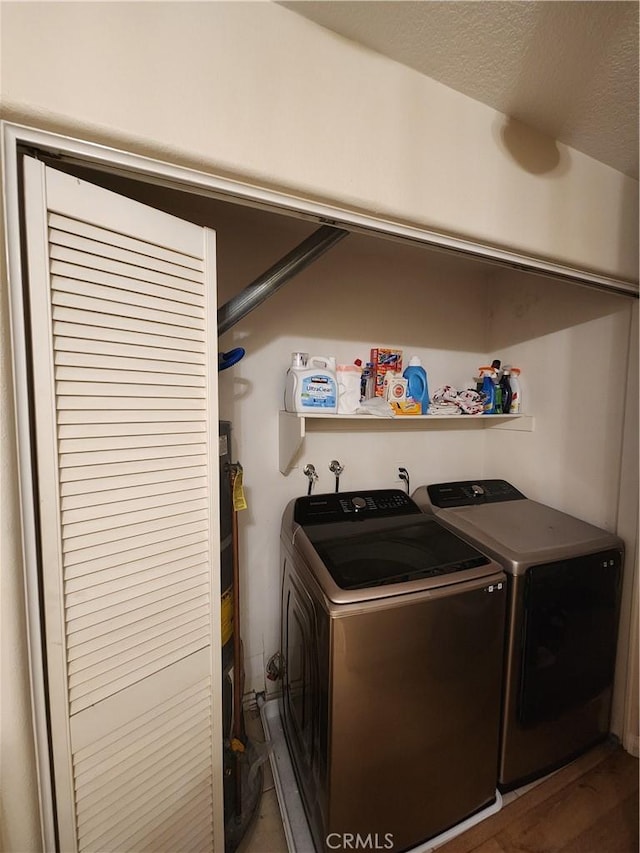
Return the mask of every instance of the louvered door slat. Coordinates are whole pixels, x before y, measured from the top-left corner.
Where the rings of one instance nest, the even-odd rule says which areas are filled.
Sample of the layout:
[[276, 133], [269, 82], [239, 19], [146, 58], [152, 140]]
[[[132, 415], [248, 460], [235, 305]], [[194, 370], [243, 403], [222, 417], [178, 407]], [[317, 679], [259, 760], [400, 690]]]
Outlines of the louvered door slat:
[[92, 480], [104, 477], [113, 477], [114, 481], [119, 475], [131, 475], [141, 473], [153, 474], [157, 472], [173, 469], [182, 469], [188, 465], [195, 466], [204, 464], [206, 460], [202, 456], [178, 457], [172, 455], [165, 457], [148, 458], [144, 453], [133, 454], [139, 457], [135, 461], [106, 464], [98, 464], [83, 466], [68, 467], [60, 471], [60, 480], [62, 484], [72, 483], [79, 480]]
[[126, 661], [121, 671], [116, 672], [114, 668], [99, 673], [95, 678], [69, 686], [69, 704], [71, 714], [75, 714], [121, 691], [156, 672], [161, 668], [184, 659], [205, 647], [207, 638], [202, 634], [195, 634], [187, 638], [180, 638], [172, 643], [156, 649], [156, 653], [132, 662]]
[[156, 537], [155, 541], [150, 544], [146, 542], [143, 546], [92, 559], [85, 559], [67, 567], [65, 574], [65, 581], [116, 567], [124, 563], [136, 565], [142, 560], [160, 554], [167, 554], [172, 550], [176, 550], [196, 544], [201, 544], [207, 540], [206, 533], [198, 526], [198, 530], [185, 532], [183, 527], [172, 529], [165, 535]]
[[[177, 412], [189, 413], [191, 418], [200, 411], [195, 407], [199, 399], [187, 395], [171, 397], [170, 393], [171, 389], [167, 388], [167, 396], [157, 397], [147, 395], [138, 397], [135, 401], [137, 410], [163, 411], [167, 413], [176, 411], [175, 415], [165, 416], [166, 421], [180, 417]], [[58, 396], [59, 407], [61, 412], [80, 410], [96, 410], [105, 411], [105, 418], [110, 416], [106, 410], [105, 396], [66, 396]], [[125, 419], [131, 415], [131, 408], [134, 404], [131, 393], [124, 396], [117, 396], [109, 397], [108, 402], [109, 409], [122, 411]], [[96, 419], [101, 418], [96, 412]], [[97, 389], [94, 387], [94, 395]], [[134, 389], [125, 389], [129, 391]]]
[[[118, 610], [128, 611], [140, 605], [145, 601], [153, 601], [160, 597], [165, 597], [171, 593], [177, 594], [181, 591], [195, 586], [199, 586], [205, 582], [207, 568], [206, 564], [201, 563], [190, 568], [190, 572], [181, 577], [168, 576], [158, 578], [152, 586], [144, 584], [111, 594], [106, 594], [99, 600], [93, 598], [83, 601], [68, 602], [67, 607], [67, 612], [70, 623], [75, 616], [81, 618], [93, 614], [96, 622], [109, 620], [106, 614], [117, 615]], [[69, 624], [69, 631], [73, 630], [74, 626]]]
[[106, 528], [110, 526], [120, 526], [127, 523], [126, 518], [133, 518], [138, 511], [144, 511], [174, 505], [179, 509], [179, 505], [187, 501], [207, 500], [208, 496], [206, 488], [194, 488], [192, 481], [181, 481], [181, 487], [175, 489], [173, 494], [169, 495], [163, 492], [156, 494], [147, 494], [144, 498], [120, 500], [111, 510], [102, 502], [97, 505], [83, 506], [75, 509], [63, 510], [62, 515], [62, 521], [65, 526], [65, 531], [71, 535], [75, 535], [76, 525], [83, 523], [89, 524], [93, 522], [93, 526], [86, 527], [84, 533]]
[[89, 568], [89, 564], [93, 564], [93, 571], [97, 565], [113, 565], [126, 559], [125, 553], [129, 552], [129, 556], [135, 559], [142, 549], [160, 542], [169, 543], [190, 534], [203, 533], [203, 539], [208, 530], [208, 518], [198, 517], [198, 513], [182, 513], [178, 519], [174, 518], [171, 523], [142, 526], [130, 536], [114, 541], [107, 541], [99, 544], [80, 547], [80, 543], [72, 542], [63, 542], [63, 550], [66, 564], [72, 571], [71, 576], [77, 577], [79, 571], [78, 566]]
[[114, 542], [118, 539], [126, 540], [144, 533], [152, 533], [161, 529], [208, 518], [208, 500], [188, 501], [172, 506], [164, 506], [133, 513], [126, 518], [116, 518], [112, 524], [113, 516], [106, 517], [102, 524], [85, 522], [66, 526], [62, 532], [63, 550], [67, 553], [107, 542]]
[[114, 282], [109, 275], [102, 276], [99, 282], [85, 281], [86, 275], [82, 278], [71, 278], [60, 275], [52, 275], [52, 287], [54, 291], [80, 296], [92, 297], [98, 299], [121, 302], [128, 305], [136, 305], [170, 311], [180, 315], [203, 317], [203, 301], [200, 296], [167, 286], [136, 280], [134, 289], [127, 287], [114, 287]]
[[108, 626], [104, 633], [96, 636], [92, 639], [86, 636], [76, 643], [71, 640], [78, 634], [70, 634], [68, 646], [68, 659], [70, 663], [77, 659], [79, 653], [84, 654], [114, 646], [122, 640], [129, 639], [136, 635], [155, 636], [176, 626], [187, 617], [198, 618], [207, 618], [207, 611], [205, 606], [197, 606], [190, 602], [182, 606], [172, 606], [170, 616], [163, 612], [154, 617], [146, 616], [143, 628], [135, 622], [118, 630]]
[[62, 429], [60, 432], [59, 450], [61, 454], [77, 454], [88, 453], [98, 449], [115, 450], [138, 449], [148, 447], [179, 447], [188, 444], [205, 444], [206, 437], [203, 430], [190, 432], [175, 424], [170, 434], [158, 428], [151, 433], [142, 431], [132, 433], [120, 426], [120, 435], [107, 437], [102, 430], [98, 437], [80, 435], [73, 438], [64, 438]]
[[121, 349], [123, 355], [98, 354], [88, 353], [68, 347], [69, 339], [57, 338], [54, 342], [56, 366], [126, 370], [133, 369], [147, 373], [161, 373], [165, 371], [181, 374], [187, 374], [204, 377], [206, 373], [203, 365], [184, 363], [177, 361], [169, 361], [166, 354], [164, 360], [148, 358], [141, 358], [139, 353], [132, 352], [131, 348]]
[[[194, 807], [182, 815], [178, 822], [171, 816], [166, 818], [146, 834], [144, 838], [137, 841], [136, 848], [140, 853], [175, 853], [178, 849], [187, 851], [183, 844], [194, 837], [195, 851], [199, 852], [211, 850], [211, 832], [208, 826], [204, 831], [200, 828], [203, 822], [201, 811]], [[206, 790], [200, 796], [206, 796]]]
[[[105, 596], [104, 601], [97, 601], [93, 598], [68, 604], [66, 608], [69, 622], [69, 633], [102, 623], [107, 627], [110, 619], [116, 619], [119, 615], [130, 613], [135, 617], [136, 608], [142, 610], [146, 606], [175, 595], [177, 600], [181, 593], [188, 592], [194, 588], [200, 589], [206, 581], [206, 564], [200, 563], [196, 566], [191, 567], [191, 572], [187, 577], [175, 578], [159, 576], [152, 585], [142, 585], [128, 589], [126, 595]], [[140, 624], [143, 630], [146, 624], [143, 619]]]
[[[177, 434], [201, 433], [206, 432], [206, 424], [205, 420], [187, 419], [181, 421], [166, 419], [151, 422], [151, 416], [161, 414], [157, 411], [146, 413], [150, 416], [141, 423], [133, 421], [124, 422], [120, 420], [116, 422], [104, 423], [86, 423], [82, 424], [66, 423], [61, 423], [59, 427], [59, 437], [61, 442], [73, 438], [87, 441], [94, 437], [106, 438], [113, 436], [129, 437], [140, 436], [151, 440], [151, 436], [156, 435], [163, 436]], [[63, 412], [59, 414], [62, 420]], [[65, 416], [69, 414], [65, 412]]]
[[[189, 545], [176, 548], [164, 548], [157, 553], [149, 553], [139, 560], [131, 560], [128, 554], [126, 560], [121, 563], [109, 568], [103, 568], [99, 571], [94, 573], [86, 573], [81, 576], [65, 578], [65, 593], [72, 594], [80, 590], [91, 590], [92, 587], [116, 581], [125, 584], [128, 578], [144, 577], [145, 573], [154, 571], [169, 573], [175, 568], [179, 569], [188, 563], [193, 563], [197, 558], [206, 563], [206, 556], [201, 558], [197, 555], [207, 552], [206, 539]], [[94, 593], [88, 592], [88, 596], [96, 597], [100, 594], [97, 589]]]
[[[166, 467], [166, 460], [163, 460], [163, 468], [128, 477], [107, 477], [81, 481], [70, 481], [60, 484], [61, 502], [66, 506], [81, 506], [86, 494], [86, 504], [91, 505], [110, 502], [117, 499], [119, 495], [123, 493], [123, 489], [131, 489], [131, 495], [145, 494], [146, 489], [152, 490], [156, 495], [164, 482], [171, 480], [178, 475]], [[187, 466], [181, 469], [179, 476], [185, 479], [195, 478], [201, 480], [201, 468], [197, 466]]]
[[[176, 739], [169, 745], [165, 745], [150, 756], [145, 756], [145, 761], [141, 763], [137, 757], [130, 776], [125, 785], [119, 785], [116, 780], [110, 785], [99, 788], [90, 795], [82, 798], [83, 809], [79, 814], [79, 828], [88, 833], [94, 831], [107, 821], [113, 821], [115, 814], [120, 820], [123, 815], [123, 808], [139, 790], [151, 791], [154, 782], [162, 782], [169, 773], [179, 773], [184, 767], [189, 771], [203, 757], [198, 754], [199, 746], [192, 746], [193, 731], [188, 729], [181, 739]], [[137, 774], [136, 770], [141, 764], [145, 769]], [[168, 767], [166, 759], [172, 762]]]
[[[119, 808], [122, 801], [130, 800], [132, 794], [149, 787], [155, 779], [162, 780], [167, 772], [171, 772], [174, 765], [178, 769], [203, 757], [198, 754], [199, 744], [193, 745], [194, 729], [186, 729], [180, 724], [179, 731], [183, 734], [164, 744], [152, 754], [144, 756], [144, 761], [140, 761], [140, 756], [136, 756], [130, 770], [130, 774], [125, 785], [118, 785], [117, 780], [103, 786], [95, 786], [88, 794], [89, 784], [83, 784], [84, 794], [79, 800], [82, 805], [79, 815], [79, 824], [89, 831], [106, 817], [113, 820], [113, 812]], [[201, 737], [204, 723], [194, 732]], [[137, 772], [141, 766], [143, 771]], [[122, 761], [119, 766], [125, 766]]]
[[79, 259], [83, 255], [95, 256], [99, 258], [106, 258], [143, 269], [150, 269], [199, 283], [201, 270], [192, 270], [183, 264], [178, 264], [155, 258], [149, 255], [111, 245], [102, 241], [97, 241], [80, 235], [58, 230], [54, 228], [50, 218], [49, 240], [51, 245], [51, 257], [76, 263], [82, 263]]
[[210, 849], [211, 845], [211, 835], [210, 828], [200, 813], [196, 813], [189, 819], [185, 816], [179, 825], [168, 824], [157, 828], [139, 846], [140, 853], [175, 853], [178, 848], [185, 853], [201, 853]]
[[[199, 566], [202, 572], [206, 572], [206, 563], [202, 559], [202, 553], [181, 561], [175, 561], [155, 567], [144, 572], [137, 573], [97, 584], [86, 584], [76, 591], [69, 590], [69, 584], [65, 584], [66, 600], [68, 607], [79, 604], [94, 601], [97, 596], [104, 599], [104, 605], [108, 604], [107, 596], [121, 594], [124, 590], [129, 590], [131, 595], [135, 595], [139, 587], [145, 587], [148, 581], [153, 581], [154, 588], [158, 588], [184, 580], [187, 580], [193, 576], [195, 568]], [[101, 578], [109, 573], [105, 571], [100, 573], [97, 577]]]
[[92, 430], [94, 424], [101, 425], [114, 424], [117, 430], [126, 431], [125, 425], [150, 423], [150, 431], [163, 430], [157, 425], [180, 421], [205, 424], [206, 432], [206, 415], [203, 409], [192, 410], [188, 408], [177, 410], [170, 408], [157, 408], [113, 410], [115, 408], [105, 409], [103, 401], [102, 406], [95, 409], [76, 407], [63, 410], [59, 408], [58, 417], [59, 428], [68, 425], [86, 424]]
[[177, 338], [181, 341], [179, 348], [189, 348], [189, 340], [204, 343], [205, 337], [202, 329], [179, 323], [176, 315], [174, 323], [162, 322], [159, 316], [160, 312], [152, 312], [141, 310], [136, 313], [144, 316], [132, 316], [134, 309], [124, 309], [121, 314], [116, 313], [117, 303], [105, 304], [98, 304], [98, 300], [94, 300], [90, 309], [69, 306], [53, 305], [52, 315], [54, 320], [66, 323], [83, 324], [93, 327], [114, 329], [133, 333], [133, 339], [145, 344], [144, 335]]
[[145, 606], [138, 606], [138, 609], [120, 613], [106, 622], [90, 623], [87, 619], [83, 625], [81, 620], [76, 620], [73, 631], [70, 630], [68, 637], [68, 648], [72, 649], [86, 642], [101, 640], [103, 646], [109, 644], [112, 630], [114, 638], [120, 636], [121, 630], [130, 634], [141, 632], [147, 628], [143, 627], [155, 625], [157, 620], [165, 622], [172, 616], [187, 611], [195, 610], [199, 607], [200, 588], [197, 586], [173, 597], [170, 590], [165, 598], [161, 598]]
[[[168, 495], [161, 490], [162, 483], [152, 484], [152, 489], [118, 489], [114, 492], [98, 492], [93, 500], [89, 501], [83, 506], [63, 512], [65, 528], [64, 539], [114, 527], [120, 527], [154, 518], [184, 515], [191, 510], [207, 509], [201, 502], [209, 497], [197, 488], [198, 483], [189, 479], [182, 481], [174, 494]], [[118, 454], [122, 454], [126, 451], [111, 451], [114, 464], [119, 461]], [[125, 499], [121, 501], [109, 500], [112, 494], [121, 494]], [[142, 493], [145, 497], [129, 500], [128, 495]], [[194, 451], [185, 453], [185, 459], [191, 459]], [[175, 452], [176, 448], [172, 447], [167, 450]], [[129, 522], [123, 517], [128, 514]], [[156, 448], [151, 448], [152, 453], [156, 452]], [[166, 448], [158, 448], [159, 453]], [[172, 513], [166, 510], [173, 508]], [[191, 448], [192, 444], [184, 447]]]
[[132, 318], [168, 324], [189, 329], [203, 330], [205, 324], [200, 310], [187, 310], [184, 305], [155, 297], [145, 299], [136, 295], [131, 296], [127, 292], [112, 288], [99, 288], [80, 281], [75, 288], [61, 287], [65, 282], [54, 276], [52, 280], [52, 305], [83, 311], [93, 311], [102, 315]]
[[[151, 372], [146, 370], [137, 370], [133, 364], [122, 369], [82, 366], [57, 366], [55, 372], [56, 379], [62, 381], [84, 383], [110, 383], [141, 384], [172, 386], [205, 388], [205, 377], [187, 373], [171, 373], [168, 369]], [[74, 393], [73, 389], [68, 393]]]
[[189, 786], [207, 780], [208, 759], [196, 755], [189, 766], [185, 766], [179, 758], [165, 775], [159, 774], [149, 782], [148, 786], [140, 786], [129, 792], [129, 796], [120, 797], [110, 809], [101, 809], [101, 813], [94, 813], [91, 821], [79, 822], [79, 831], [80, 839], [88, 849], [101, 849], [102, 844], [111, 839], [114, 821], [117, 820], [118, 833], [113, 841], [126, 838], [138, 824], [140, 813], [151, 815], [161, 813], [163, 798], [172, 792], [177, 793]]
[[120, 449], [106, 449], [102, 452], [98, 451], [81, 450], [77, 452], [60, 453], [60, 468], [69, 468], [89, 466], [99, 463], [106, 464], [125, 462], [133, 459], [148, 460], [163, 459], [167, 457], [174, 457], [178, 455], [183, 458], [202, 455], [207, 444], [201, 441], [184, 443], [181, 436], [172, 436], [173, 443], [165, 445], [160, 445], [154, 442], [140, 442], [131, 447], [127, 447]]
[[[137, 398], [142, 406], [149, 402], [140, 398], [151, 398], [155, 408], [165, 406], [164, 399], [169, 398], [176, 400], [180, 398], [189, 399], [193, 401], [204, 399], [205, 390], [180, 383], [173, 378], [166, 384], [158, 384], [158, 380], [156, 376], [155, 384], [134, 384], [102, 382], [88, 382], [58, 381], [55, 386], [61, 402], [79, 396], [86, 395], [91, 399], [99, 401], [102, 397], [102, 405], [108, 407], [110, 399], [119, 400], [121, 405], [125, 408], [127, 398]], [[192, 401], [191, 407], [195, 406]]]
[[[147, 326], [144, 331], [133, 324], [133, 329], [118, 328], [114, 325], [104, 326], [95, 321], [89, 324], [79, 321], [71, 313], [72, 320], [55, 320], [53, 324], [54, 340], [64, 339], [66, 348], [71, 348], [74, 340], [79, 351], [115, 352], [124, 354], [148, 356], [161, 359], [164, 352], [166, 358], [204, 364], [204, 343], [195, 343], [196, 338], [191, 335], [188, 341], [180, 339], [175, 333], [170, 336], [161, 334], [157, 328]], [[103, 342], [106, 346], [102, 348], [96, 342]], [[63, 309], [57, 309], [59, 314]]]
[[[148, 346], [142, 344], [142, 339], [135, 343], [117, 340], [118, 334], [112, 333], [107, 340], [107, 330], [98, 330], [93, 338], [87, 337], [91, 333], [89, 327], [62, 323], [57, 325], [60, 333], [54, 337], [54, 344], [56, 363], [117, 366], [131, 363], [128, 359], [137, 359], [138, 363], [154, 371], [163, 371], [164, 367], [163, 362], [170, 362], [169, 369], [175, 372], [190, 372], [199, 375], [206, 375], [204, 354], [199, 352], [176, 349], [174, 340], [160, 339], [161, 343], [174, 346]], [[78, 335], [84, 329], [82, 338]]]
[[210, 727], [220, 722], [219, 696], [213, 701], [212, 685], [219, 676], [219, 630], [212, 632], [212, 614], [220, 609], [212, 590], [218, 587], [216, 350], [215, 281], [212, 275], [213, 234], [55, 171], [25, 158], [27, 208], [35, 206], [27, 237], [30, 273], [38, 465], [43, 511], [42, 531], [47, 637], [51, 643], [49, 679], [61, 845], [64, 850], [138, 852], [169, 839], [174, 851], [223, 838], [212, 817], [221, 812], [221, 748]]
[[178, 252], [156, 244], [134, 238], [115, 230], [97, 227], [81, 219], [69, 218], [51, 211], [48, 218], [49, 227], [66, 236], [62, 239], [85, 238], [106, 245], [108, 251], [109, 247], [120, 247], [137, 253], [149, 258], [151, 263], [156, 259], [203, 273], [204, 269], [201, 256], [190, 256], [182, 251]]
[[[206, 493], [198, 499], [194, 499], [190, 493], [186, 493], [180, 496], [181, 500], [176, 502], [176, 496], [172, 495], [172, 502], [167, 495], [162, 496], [164, 503], [144, 507], [136, 510], [130, 509], [129, 512], [113, 515], [102, 513], [100, 518], [72, 523], [66, 523], [62, 539], [81, 541], [76, 537], [95, 536], [104, 536], [104, 541], [109, 541], [108, 531], [116, 531], [116, 536], [128, 533], [129, 529], [141, 532], [140, 524], [159, 521], [163, 524], [165, 519], [185, 515], [188, 507], [190, 513], [196, 510], [208, 513], [208, 497]], [[155, 525], [147, 529], [158, 529]], [[87, 540], [87, 544], [91, 544], [91, 540]]]
[[[119, 621], [135, 628], [135, 633], [142, 633], [147, 627], [146, 619], [150, 613], [165, 612], [165, 621], [175, 614], [182, 602], [191, 601], [194, 609], [198, 606], [197, 596], [202, 594], [206, 580], [205, 571], [200, 576], [161, 586], [151, 592], [136, 595], [126, 600], [119, 600], [102, 608], [92, 608], [75, 605], [75, 623], [72, 630], [90, 629], [95, 635], [108, 633], [112, 621], [116, 626]], [[76, 648], [81, 650], [81, 645]]]
[[71, 687], [85, 683], [97, 676], [115, 674], [119, 677], [125, 675], [128, 668], [139, 668], [140, 664], [148, 662], [151, 658], [170, 645], [174, 648], [204, 635], [208, 628], [206, 616], [198, 618], [184, 618], [173, 627], [166, 626], [162, 632], [146, 631], [144, 641], [137, 635], [112, 643], [107, 649], [103, 648], [68, 661], [69, 682]]
[[[98, 739], [87, 737], [82, 739], [74, 755], [78, 779], [84, 783], [79, 794], [79, 800], [88, 794], [89, 786], [83, 774], [90, 768], [98, 771], [93, 776], [97, 786], [108, 786], [114, 782], [113, 776], [100, 776], [100, 768], [111, 754], [119, 756], [116, 763], [124, 761], [124, 750], [129, 746], [140, 749], [142, 739], [149, 738], [149, 743], [159, 745], [153, 734], [158, 725], [165, 725], [177, 735], [184, 731], [184, 727], [176, 725], [176, 720], [186, 714], [196, 715], [195, 719], [201, 719], [197, 707], [199, 702], [207, 700], [206, 691], [206, 682], [194, 682], [190, 680], [177, 693], [173, 690], [164, 695], [159, 704], [142, 711], [136, 709], [116, 726], [109, 727]], [[139, 773], [144, 770], [144, 763], [137, 760]]]
[[139, 808], [139, 816], [137, 822], [143, 824], [138, 830], [130, 825], [118, 833], [113, 833], [113, 840], [98, 839], [96, 843], [100, 850], [104, 849], [112, 853], [117, 853], [126, 845], [126, 849], [132, 849], [137, 851], [145, 838], [156, 833], [158, 820], [164, 817], [166, 822], [170, 826], [176, 819], [172, 817], [167, 817], [167, 809], [170, 803], [176, 802], [180, 809], [185, 809], [202, 791], [209, 797], [209, 784], [205, 776], [194, 778], [188, 785], [179, 787], [165, 793], [164, 798], [154, 801], [151, 808]]
[[[207, 828], [206, 832], [202, 830], [198, 832], [195, 824], [192, 833], [187, 830], [184, 834], [184, 853], [202, 853], [203, 850], [208, 850], [210, 845], [210, 830]], [[174, 842], [170, 840], [157, 848], [157, 853], [175, 853], [176, 847]]]
[[[159, 284], [175, 289], [183, 289], [188, 292], [188, 281], [183, 277], [161, 272], [129, 263], [117, 261], [98, 255], [91, 255], [71, 250], [61, 252], [57, 247], [51, 246], [50, 251], [50, 270], [55, 275], [83, 278], [83, 272], [87, 272], [87, 280], [99, 282], [108, 278], [121, 286], [127, 286], [127, 279]], [[58, 260], [60, 254], [64, 254], [66, 259]]]

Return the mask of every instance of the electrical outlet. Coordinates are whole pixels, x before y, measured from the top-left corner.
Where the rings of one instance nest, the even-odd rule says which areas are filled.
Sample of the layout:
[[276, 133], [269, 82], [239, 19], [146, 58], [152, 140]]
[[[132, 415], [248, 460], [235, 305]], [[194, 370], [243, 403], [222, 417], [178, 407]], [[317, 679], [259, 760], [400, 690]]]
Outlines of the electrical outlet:
[[403, 470], [409, 471], [407, 464], [403, 462], [394, 462], [392, 467], [394, 478], [394, 482], [402, 482], [400, 475], [400, 469], [405, 469]]

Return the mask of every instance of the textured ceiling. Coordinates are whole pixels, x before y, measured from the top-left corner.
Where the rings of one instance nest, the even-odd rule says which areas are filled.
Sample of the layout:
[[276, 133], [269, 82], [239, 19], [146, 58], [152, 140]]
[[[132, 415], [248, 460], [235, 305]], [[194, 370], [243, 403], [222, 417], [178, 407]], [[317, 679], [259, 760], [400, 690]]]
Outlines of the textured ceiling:
[[637, 179], [638, 173], [638, 1], [605, 0], [492, 0], [464, 2], [457, 0], [285, 0], [279, 4], [353, 41], [381, 53]]

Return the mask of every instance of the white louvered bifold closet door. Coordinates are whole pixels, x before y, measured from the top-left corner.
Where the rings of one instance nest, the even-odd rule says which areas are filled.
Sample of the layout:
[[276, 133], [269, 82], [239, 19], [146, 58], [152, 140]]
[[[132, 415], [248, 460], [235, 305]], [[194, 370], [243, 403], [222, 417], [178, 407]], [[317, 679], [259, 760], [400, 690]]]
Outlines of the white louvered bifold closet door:
[[37, 492], [39, 497], [43, 595], [52, 747], [59, 837], [61, 851], [203, 853], [223, 847], [220, 685], [217, 345], [214, 232], [180, 220], [25, 158], [25, 196], [36, 453]]

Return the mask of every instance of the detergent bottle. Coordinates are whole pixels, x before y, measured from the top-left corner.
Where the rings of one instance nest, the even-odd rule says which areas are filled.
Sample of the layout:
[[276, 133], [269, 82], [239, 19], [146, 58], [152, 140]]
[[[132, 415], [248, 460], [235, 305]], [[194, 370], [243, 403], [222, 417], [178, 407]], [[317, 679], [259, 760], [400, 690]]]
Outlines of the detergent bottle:
[[390, 403], [402, 403], [406, 401], [407, 389], [407, 381], [399, 372], [391, 371], [386, 371], [384, 378], [384, 382], [383, 386], [384, 390], [383, 397]]
[[490, 366], [479, 367], [479, 374], [481, 381], [481, 392], [485, 397], [483, 405], [483, 414], [495, 414], [495, 379], [496, 377], [495, 370]]
[[421, 364], [420, 358], [413, 355], [403, 373], [403, 377], [407, 380], [407, 396], [420, 405], [421, 409], [421, 414], [427, 414], [430, 402], [427, 377], [426, 371]]
[[305, 413], [337, 413], [338, 393], [334, 358], [321, 356], [310, 356], [306, 353], [293, 353], [291, 365], [287, 371], [284, 402], [286, 411]]
[[510, 366], [505, 365], [499, 384], [502, 390], [502, 413], [507, 414], [511, 413], [512, 397], [512, 391], [510, 377]]

